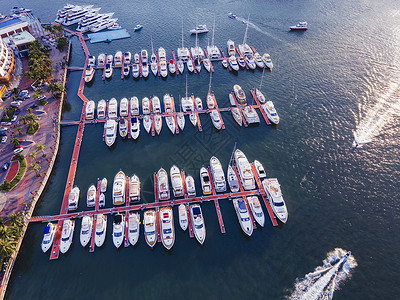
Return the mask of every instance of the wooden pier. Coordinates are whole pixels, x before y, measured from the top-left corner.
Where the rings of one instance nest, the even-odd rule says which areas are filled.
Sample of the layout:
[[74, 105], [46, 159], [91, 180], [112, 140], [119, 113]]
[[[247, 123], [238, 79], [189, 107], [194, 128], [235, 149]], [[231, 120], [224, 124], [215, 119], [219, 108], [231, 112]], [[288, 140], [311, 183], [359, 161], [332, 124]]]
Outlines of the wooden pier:
[[[219, 205], [218, 198], [214, 199], [214, 203], [216, 208], [216, 211], [220, 227], [221, 233], [225, 233], [225, 228], [222, 217], [221, 211]], [[214, 184], [210, 168], [207, 168], [211, 184], [213, 197], [214, 196], [217, 196], [217, 193], [216, 193]]]

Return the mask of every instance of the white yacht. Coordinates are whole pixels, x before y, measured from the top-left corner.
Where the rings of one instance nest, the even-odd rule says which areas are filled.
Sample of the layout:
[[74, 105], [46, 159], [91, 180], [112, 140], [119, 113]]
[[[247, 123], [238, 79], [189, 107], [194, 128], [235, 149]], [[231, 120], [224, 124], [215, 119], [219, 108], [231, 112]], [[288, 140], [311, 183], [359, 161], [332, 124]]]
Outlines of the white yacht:
[[239, 66], [238, 64], [235, 56], [230, 56], [228, 60], [229, 64], [233, 70], [237, 71], [239, 70]]
[[254, 166], [257, 172], [259, 178], [262, 179], [260, 178], [264, 178], [266, 177], [266, 173], [264, 168], [262, 164], [257, 160], [254, 161]]
[[50, 222], [46, 225], [46, 226], [43, 233], [43, 240], [42, 238], [41, 248], [44, 253], [48, 251], [52, 246], [52, 245], [55, 235], [57, 229], [57, 225]]
[[138, 64], [134, 63], [132, 66], [132, 74], [133, 78], [138, 78], [140, 74], [140, 68]]
[[92, 69], [95, 65], [95, 56], [89, 55], [88, 58], [88, 67], [92, 67]]
[[104, 193], [106, 192], [108, 183], [107, 178], [103, 178], [101, 181], [100, 188], [100, 192]]
[[229, 64], [228, 59], [224, 58], [226, 59], [221, 60], [221, 63], [222, 65], [225, 69], [228, 68]]
[[106, 64], [112, 64], [113, 62], [113, 58], [114, 60], [113, 55], [109, 54], [108, 54], [106, 58]]
[[76, 186], [70, 191], [68, 199], [68, 209], [69, 211], [76, 210], [78, 206], [78, 202], [80, 194], [80, 189]]
[[127, 98], [125, 97], [121, 99], [120, 104], [120, 116], [123, 117], [127, 117], [129, 113], [129, 102]]
[[130, 106], [131, 114], [132, 116], [136, 116], [139, 115], [139, 101], [137, 97], [135, 96], [134, 96], [130, 98]]
[[134, 174], [130, 177], [129, 184], [129, 201], [132, 202], [136, 202], [140, 201], [140, 192], [141, 188], [140, 185], [140, 181], [137, 175], [135, 174]]
[[254, 218], [258, 224], [262, 227], [264, 227], [265, 219], [265, 217], [259, 200], [257, 196], [248, 196], [247, 199], [252, 213]]
[[152, 248], [155, 244], [157, 240], [157, 223], [156, 212], [153, 210], [146, 210], [144, 214], [143, 220], [145, 237], [146, 243]]
[[226, 190], [226, 184], [224, 172], [222, 168], [222, 166], [219, 160], [214, 155], [210, 160], [210, 169], [214, 184], [215, 190], [218, 192], [225, 192]]
[[207, 105], [208, 109], [213, 109], [217, 106], [216, 105], [215, 99], [212, 94], [208, 93], [207, 96]]
[[192, 176], [188, 175], [185, 179], [186, 183], [186, 188], [188, 196], [189, 197], [196, 197], [196, 192], [194, 178]]
[[106, 121], [105, 126], [105, 141], [106, 145], [110, 147], [111, 146], [113, 145], [116, 139], [117, 131], [117, 123], [114, 119], [110, 119]]
[[176, 124], [173, 116], [169, 115], [165, 117], [165, 119], [167, 126], [173, 135], [174, 133], [175, 135], [176, 125]]
[[128, 51], [124, 53], [124, 64], [127, 65], [131, 64], [131, 59], [132, 57], [131, 52]]
[[179, 215], [179, 221], [180, 227], [181, 227], [183, 231], [187, 231], [186, 230], [188, 226], [188, 219], [186, 207], [184, 204], [180, 204], [178, 209]]
[[299, 31], [307, 30], [308, 28], [307, 22], [300, 22], [294, 26], [290, 26], [290, 30], [301, 30]]
[[138, 213], [133, 212], [129, 212], [128, 225], [128, 237], [129, 243], [133, 246], [136, 244], [139, 238], [140, 226], [140, 214]]
[[201, 59], [197, 57], [197, 58], [194, 59], [194, 65], [197, 72], [200, 72], [201, 70]]
[[85, 111], [86, 113], [86, 118], [87, 120], [91, 120], [94, 119], [95, 113], [95, 102], [92, 100], [91, 100], [87, 102]]
[[100, 53], [102, 54], [99, 54], [98, 58], [97, 62], [98, 60], [97, 66], [100, 67], [104, 67], [106, 60], [106, 55], [104, 53]]
[[244, 189], [245, 190], [250, 190], [255, 189], [255, 181], [253, 173], [249, 162], [247, 158], [241, 150], [237, 149], [234, 154], [235, 162], [236, 167], [239, 175], [239, 178], [241, 182]]
[[257, 67], [262, 68], [264, 68], [264, 63], [261, 56], [258, 52], [255, 52], [253, 56], [255, 62], [257, 66]]
[[253, 52], [250, 47], [245, 41], [243, 44], [238, 45], [239, 50], [242, 56], [252, 55], [253, 53]]
[[183, 112], [178, 112], [176, 116], [178, 125], [182, 132], [184, 130], [185, 124], [185, 118]]
[[203, 110], [203, 107], [201, 98], [197, 97], [195, 99], [195, 104], [196, 110], [200, 111]]
[[242, 197], [238, 199], [234, 199], [232, 200], [238, 219], [238, 220], [243, 231], [244, 232], [249, 236], [251, 236], [253, 232], [253, 225], [250, 217], [250, 213], [248, 209], [245, 201]]
[[117, 213], [119, 214], [114, 215], [113, 226], [113, 232], [112, 234], [113, 238], [113, 242], [116, 248], [119, 248], [123, 242], [124, 241], [125, 227], [125, 217], [123, 214]]
[[113, 73], [113, 69], [112, 65], [107, 63], [106, 66], [105, 74], [105, 78], [111, 78], [111, 77]]
[[73, 236], [74, 232], [75, 221], [73, 220], [67, 219], [63, 221], [63, 225], [60, 244], [60, 250], [62, 254], [66, 253], [69, 249], [72, 243]]
[[[62, 8], [63, 9], [58, 10], [56, 20], [55, 18], [55, 22], [60, 24], [64, 21], [66, 16], [69, 12], [73, 11], [73, 9], [77, 7], [77, 5], [67, 4]], [[94, 6], [92, 5], [88, 6], [86, 6], [90, 8]]]
[[157, 56], [153, 53], [152, 52], [150, 64], [151, 68], [151, 70], [154, 76], [157, 76], [158, 72], [158, 67]]
[[128, 137], [127, 136], [128, 132], [128, 128], [129, 124], [128, 120], [124, 118], [120, 118], [119, 123], [119, 133], [122, 138]]
[[61, 25], [68, 26], [79, 23], [85, 16], [92, 12], [97, 13], [100, 11], [100, 8], [93, 8], [93, 6], [77, 6], [74, 8], [66, 14], [65, 18], [62, 23], [63, 24]]
[[230, 188], [231, 192], [235, 193], [239, 191], [239, 180], [236, 174], [231, 165], [228, 165], [227, 178], [228, 184]]
[[142, 100], [142, 108], [143, 114], [148, 115], [146, 114], [150, 114], [150, 101], [148, 97], [144, 97]]
[[235, 107], [232, 107], [231, 110], [232, 115], [234, 119], [240, 127], [241, 125], [242, 127], [242, 116], [239, 108]]
[[277, 179], [278, 178], [267, 178], [269, 179], [264, 179], [262, 182], [263, 187], [268, 197], [269, 202], [272, 209], [277, 218], [282, 222], [285, 223], [287, 222], [288, 214], [287, 208], [282, 195], [280, 185]]
[[176, 70], [176, 67], [175, 62], [171, 59], [168, 65], [169, 72], [172, 74], [175, 74]]
[[173, 108], [171, 96], [169, 94], [165, 94], [163, 97], [164, 109], [165, 113], [169, 114], [172, 113], [173, 113]]
[[209, 59], [208, 58], [204, 58], [203, 61], [204, 68], [209, 72], [211, 71], [211, 63]]
[[202, 246], [204, 242], [206, 237], [206, 232], [204, 220], [202, 213], [201, 208], [199, 204], [192, 204], [194, 205], [190, 205], [190, 211], [194, 234], [198, 242], [199, 242]]
[[173, 212], [171, 206], [166, 206], [168, 207], [164, 207], [160, 208], [159, 215], [161, 229], [161, 240], [165, 248], [169, 250], [173, 247], [175, 240], [175, 232], [174, 227]]
[[113, 205], [121, 205], [125, 204], [126, 181], [126, 177], [123, 171], [121, 170], [115, 175], [113, 185]]
[[161, 46], [158, 50], [158, 57], [159, 61], [166, 61], [166, 52], [164, 48], [162, 47]]
[[237, 60], [239, 66], [244, 69], [246, 67], [246, 63], [244, 58], [242, 57], [238, 57]]
[[200, 178], [202, 189], [204, 195], [210, 195], [212, 192], [211, 182], [210, 180], [209, 173], [205, 167], [202, 167], [200, 170]]
[[177, 62], [177, 69], [182, 75], [184, 71], [184, 64], [182, 60], [180, 58]]
[[157, 114], [155, 115], [154, 115], [153, 119], [154, 123], [154, 127], [157, 134], [158, 135], [160, 134], [162, 127], [162, 120], [161, 115]]
[[252, 55], [246, 55], [245, 57], [245, 61], [248, 67], [253, 70], [256, 68], [256, 64], [254, 60]]
[[150, 116], [149, 115], [145, 115], [143, 118], [143, 125], [147, 133], [149, 133], [151, 129], [152, 125], [152, 121], [153, 122]]
[[141, 60], [142, 64], [145, 63], [147, 64], [148, 62], [148, 53], [146, 49], [142, 49], [141, 52]]
[[140, 57], [138, 53], [135, 53], [134, 56], [134, 63], [139, 65], [140, 63]]
[[89, 242], [92, 236], [93, 216], [85, 216], [82, 218], [82, 222], [80, 234], [80, 242], [83, 247], [85, 247]]
[[94, 207], [96, 203], [96, 188], [94, 184], [93, 184], [88, 188], [87, 197], [87, 207]]
[[152, 100], [151, 98], [152, 110], [153, 114], [160, 114], [161, 112], [161, 105], [160, 100], [157, 96], [153, 96]]
[[164, 60], [160, 60], [159, 67], [160, 65], [160, 73], [163, 78], [167, 77], [168, 73], [168, 71], [167, 62]]
[[194, 105], [192, 97], [185, 96], [187, 97], [181, 97], [181, 104], [183, 112], [194, 112]]
[[187, 61], [187, 65], [188, 71], [192, 73], [194, 71], [194, 67], [193, 63], [191, 59], [188, 59]]
[[105, 195], [102, 191], [99, 196], [99, 208], [104, 208], [105, 206]]
[[172, 186], [174, 197], [180, 197], [184, 195], [183, 184], [183, 182], [180, 170], [179, 169], [176, 165], [173, 165], [170, 169], [171, 184]]
[[195, 113], [193, 112], [192, 111], [189, 115], [189, 119], [193, 126], [196, 126], [197, 124], [197, 117]]
[[263, 54], [262, 59], [264, 63], [266, 66], [267, 67], [272, 70], [273, 66], [273, 65], [270, 55], [268, 53], [264, 53], [266, 54]]
[[132, 117], [131, 120], [130, 130], [131, 132], [131, 137], [135, 140], [139, 137], [140, 133], [140, 120], [136, 117]]
[[93, 12], [92, 12], [88, 14], [79, 22], [77, 29], [75, 30], [79, 32], [84, 32], [88, 31], [91, 27], [96, 25], [102, 21], [105, 20], [109, 19], [115, 14], [113, 13], [100, 14]]
[[142, 60], [142, 76], [146, 78], [148, 77], [149, 73], [149, 65], [148, 63], [144, 63]]
[[98, 214], [97, 217], [95, 233], [95, 244], [97, 247], [101, 247], [104, 243], [106, 235], [107, 223], [107, 216], [103, 214]]
[[88, 83], [93, 80], [95, 71], [93, 67], [88, 67], [85, 71], [85, 75], [84, 79], [86, 83]]
[[276, 110], [272, 101], [267, 101], [266, 103], [262, 105], [262, 107], [266, 114], [269, 120], [276, 125], [279, 124], [280, 119], [278, 114], [277, 114]]
[[195, 28], [190, 30], [191, 35], [192, 34], [197, 34], [206, 33], [210, 30], [208, 30], [206, 25], [204, 24], [200, 24], [195, 27]]
[[255, 93], [258, 101], [262, 104], [266, 102], [266, 99], [264, 95], [259, 89], [255, 89]]
[[123, 73], [125, 77], [129, 77], [130, 69], [130, 65], [124, 65], [123, 68]]
[[98, 102], [97, 109], [97, 118], [100, 119], [104, 119], [106, 115], [106, 109], [107, 105], [105, 100], [103, 99], [102, 99]]
[[216, 129], [219, 130], [222, 128], [222, 121], [221, 116], [217, 109], [212, 109], [210, 113], [210, 116], [213, 124]]
[[117, 115], [118, 109], [118, 103], [116, 99], [115, 98], [111, 98], [109, 102], [108, 109], [108, 118], [111, 119], [115, 119], [119, 116]]
[[118, 18], [108, 18], [95, 23], [95, 24], [89, 27], [89, 30], [92, 32], [98, 32], [104, 29], [110, 28], [111, 27], [119, 23], [115, 23], [117, 22]]
[[260, 120], [258, 115], [254, 107], [247, 105], [242, 110], [244, 116], [246, 120], [249, 124], [255, 124], [260, 123]]
[[229, 57], [234, 56], [235, 56], [236, 53], [235, 46], [234, 42], [232, 40], [228, 40], [227, 42], [228, 54]]
[[169, 200], [170, 198], [170, 192], [169, 188], [168, 175], [166, 171], [162, 168], [157, 172], [157, 188], [158, 196], [159, 200]]

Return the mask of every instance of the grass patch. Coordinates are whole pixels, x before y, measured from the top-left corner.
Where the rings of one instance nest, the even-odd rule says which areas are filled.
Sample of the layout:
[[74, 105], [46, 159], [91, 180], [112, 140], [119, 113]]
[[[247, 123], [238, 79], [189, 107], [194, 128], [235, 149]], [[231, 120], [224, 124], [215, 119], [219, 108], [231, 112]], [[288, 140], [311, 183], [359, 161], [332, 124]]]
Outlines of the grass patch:
[[18, 159], [20, 163], [20, 167], [18, 173], [15, 177], [11, 182], [6, 181], [2, 184], [0, 186], [0, 190], [10, 191], [11, 190], [17, 185], [24, 176], [25, 175], [27, 166], [27, 162], [24, 156], [17, 156], [17, 160]]

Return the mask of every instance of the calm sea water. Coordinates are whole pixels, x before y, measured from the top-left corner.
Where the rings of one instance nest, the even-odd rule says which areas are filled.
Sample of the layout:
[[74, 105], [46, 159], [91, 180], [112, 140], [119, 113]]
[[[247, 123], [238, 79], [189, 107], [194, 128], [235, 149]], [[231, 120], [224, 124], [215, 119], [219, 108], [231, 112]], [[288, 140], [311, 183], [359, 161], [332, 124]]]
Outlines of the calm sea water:
[[[88, 186], [98, 178], [107, 177], [110, 182], [120, 167], [128, 175], [135, 173], [141, 178], [144, 202], [153, 202], [152, 174], [161, 167], [168, 168], [175, 163], [198, 180], [198, 171], [215, 154], [226, 167], [235, 142], [251, 161], [257, 159], [263, 163], [269, 176], [279, 178], [289, 211], [289, 219], [286, 225], [273, 228], [268, 220], [264, 229], [257, 229], [249, 239], [241, 232], [232, 204], [226, 200], [220, 203], [227, 234], [221, 234], [213, 203], [203, 203], [207, 234], [205, 245], [201, 247], [178, 228], [177, 211], [175, 207], [176, 244], [169, 253], [158, 244], [153, 251], [146, 245], [142, 234], [137, 246], [117, 250], [112, 243], [110, 228], [104, 247], [91, 253], [79, 245], [79, 220], [70, 252], [55, 261], [49, 261], [49, 255], [41, 252], [40, 245], [44, 224], [31, 224], [16, 262], [6, 299], [92, 298], [187, 299], [233, 299], [247, 297], [253, 299], [281, 299], [291, 294], [295, 280], [314, 269], [329, 251], [337, 247], [351, 250], [358, 263], [353, 275], [335, 295], [335, 299], [394, 299], [400, 292], [398, 283], [400, 264], [398, 253], [400, 239], [394, 228], [399, 228], [399, 132], [398, 127], [400, 90], [399, 79], [400, 8], [396, 1], [288, 1], [159, 1], [127, 3], [121, 0], [111, 2], [101, 0], [96, 3], [104, 12], [115, 11], [121, 25], [131, 33], [131, 38], [110, 43], [89, 45], [89, 49], [96, 57], [101, 51], [114, 54], [117, 50], [137, 52], [146, 47], [151, 52], [150, 38], [156, 48], [163, 46], [169, 55], [180, 45], [182, 17], [185, 25], [185, 46], [192, 46], [196, 40], [187, 33], [198, 22], [207, 24], [210, 29], [215, 15], [216, 21], [215, 43], [225, 50], [228, 38], [240, 44], [246, 27], [240, 20], [230, 20], [226, 14], [231, 11], [244, 18], [251, 17], [247, 41], [261, 53], [270, 52], [275, 66], [273, 72], [265, 72], [262, 90], [275, 104], [282, 121], [277, 128], [269, 127], [262, 122], [259, 127], [239, 128], [228, 113], [222, 113], [227, 130], [215, 133], [208, 116], [200, 116], [204, 131], [200, 133], [187, 122], [184, 132], [172, 137], [165, 125], [160, 137], [149, 137], [143, 130], [138, 142], [117, 140], [116, 145], [108, 149], [102, 141], [102, 126], [88, 125], [85, 129], [76, 181], [83, 195], [79, 209], [85, 209], [84, 198]], [[97, 70], [94, 85], [85, 88], [85, 96], [94, 100], [135, 96], [141, 97], [171, 93], [177, 98], [185, 93], [185, 76], [170, 76], [165, 80], [151, 76], [146, 80], [121, 80], [117, 70], [112, 80], [103, 82]], [[62, 146], [52, 179], [36, 210], [37, 215], [58, 214], [61, 204], [76, 127], [63, 127], [62, 132]], [[236, 76], [215, 63], [212, 87], [220, 107], [228, 107], [228, 94], [236, 82], [244, 88], [248, 97], [250, 88], [259, 87], [261, 71], [240, 71]], [[74, 71], [69, 75], [66, 120], [78, 120], [82, 103], [76, 95], [80, 73]], [[52, 21], [64, 1], [17, 1], [17, 5], [29, 6], [42, 21]], [[188, 75], [188, 92], [204, 99], [208, 89], [209, 75], [203, 69], [200, 74]], [[79, 42], [74, 38], [71, 66], [82, 66], [84, 58]], [[303, 33], [288, 32], [288, 26], [307, 19], [310, 29]], [[371, 142], [359, 149], [352, 148], [354, 135]], [[210, 33], [199, 37], [200, 46], [205, 47], [211, 37]], [[144, 25], [144, 29], [136, 34], [132, 29], [138, 22]], [[2, 7], [8, 9], [10, 2], [1, 0]], [[110, 206], [111, 191], [105, 195]], [[89, 0], [78, 4], [95, 4]]]

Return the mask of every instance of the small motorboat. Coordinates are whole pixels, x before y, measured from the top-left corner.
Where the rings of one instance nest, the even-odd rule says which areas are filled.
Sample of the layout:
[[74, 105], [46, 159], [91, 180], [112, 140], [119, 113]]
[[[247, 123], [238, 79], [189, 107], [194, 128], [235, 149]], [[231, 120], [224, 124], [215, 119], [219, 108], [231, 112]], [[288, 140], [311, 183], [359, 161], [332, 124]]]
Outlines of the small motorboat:
[[187, 64], [188, 71], [192, 73], [194, 71], [194, 67], [193, 63], [191, 59], [189, 59], [186, 64]]
[[124, 138], [125, 137], [127, 136], [128, 130], [128, 120], [124, 118], [121, 118], [119, 121], [119, 132], [120, 136]]
[[146, 114], [150, 114], [150, 101], [148, 97], [144, 97], [142, 100], [142, 108], [143, 114], [148, 115]]
[[249, 124], [255, 124], [260, 123], [260, 120], [258, 115], [256, 111], [253, 106], [247, 105], [249, 106], [245, 106], [242, 111], [244, 116], [246, 120]]
[[239, 180], [236, 174], [231, 165], [228, 166], [227, 177], [228, 185], [229, 185], [231, 192], [233, 192], [234, 193], [239, 191]]
[[97, 107], [97, 118], [100, 119], [104, 119], [106, 115], [105, 112], [106, 114], [106, 109], [107, 105], [105, 100], [103, 99], [99, 101]]
[[132, 116], [136, 116], [139, 115], [139, 101], [137, 97], [135, 96], [134, 96], [130, 98], [130, 108], [131, 114]]
[[239, 67], [236, 57], [232, 55], [233, 56], [230, 56], [228, 60], [229, 62], [229, 64], [233, 70], [238, 71], [239, 69]]
[[76, 185], [71, 191], [68, 198], [68, 209], [69, 211], [76, 210], [78, 206], [78, 203], [80, 194], [80, 190]]
[[133, 78], [138, 78], [140, 74], [140, 69], [138, 64], [133, 64], [132, 67], [132, 74]]
[[155, 114], [157, 115], [154, 115], [154, 119], [155, 129], [156, 133], [159, 135], [162, 128], [162, 119], [160, 115], [159, 114]]
[[108, 117], [111, 119], [116, 119], [118, 116], [118, 103], [116, 99], [115, 98], [111, 98], [108, 105]]
[[106, 64], [112, 64], [113, 62], [113, 58], [114, 60], [113, 55], [109, 54], [108, 56], [107, 54], [106, 60]]
[[277, 114], [276, 110], [272, 101], [267, 101], [266, 103], [262, 105], [262, 107], [266, 114], [269, 120], [276, 125], [279, 124], [280, 119], [278, 114]]
[[138, 31], [142, 29], [144, 27], [140, 24], [139, 24], [134, 27], [134, 31]]
[[268, 53], [264, 53], [266, 54], [263, 54], [262, 59], [263, 61], [267, 68], [268, 67], [271, 71], [273, 67], [273, 65], [270, 55]]
[[140, 214], [138, 213], [133, 212], [129, 212], [128, 227], [128, 237], [129, 243], [133, 246], [136, 244], [139, 238], [140, 226]]
[[90, 207], [94, 207], [96, 202], [96, 188], [94, 184], [92, 184], [89, 188], [87, 194], [87, 206]]
[[147, 210], [144, 214], [143, 220], [145, 237], [146, 243], [152, 248], [153, 248], [157, 240], [157, 223], [156, 214], [155, 210]]
[[202, 246], [204, 242], [206, 237], [206, 231], [203, 217], [200, 205], [198, 204], [194, 204], [190, 206], [191, 221], [192, 220], [194, 234], [198, 242], [199, 242]]
[[262, 227], [264, 227], [265, 219], [265, 217], [259, 200], [257, 196], [251, 196], [247, 197], [251, 212], [252, 212], [254, 218], [258, 224]]
[[180, 112], [176, 114], [178, 115], [176, 116], [178, 125], [182, 132], [185, 126], [185, 120], [183, 112]]
[[248, 67], [253, 70], [256, 69], [256, 64], [252, 56], [250, 55], [246, 55], [245, 57], [245, 61]]
[[229, 68], [228, 67], [229, 64], [228, 59], [223, 59], [221, 62], [223, 67], [225, 68]]
[[232, 200], [237, 216], [238, 220], [243, 231], [245, 233], [249, 236], [251, 236], [253, 232], [253, 226], [252, 221], [250, 217], [250, 214], [245, 201], [242, 197], [238, 199], [234, 199]]
[[199, 72], [201, 71], [201, 62], [200, 58], [196, 58], [195, 60], [194, 58], [194, 63], [196, 71]]
[[240, 127], [241, 125], [242, 127], [242, 116], [239, 108], [235, 107], [232, 107], [231, 110], [232, 115], [234, 119]]
[[244, 69], [246, 67], [246, 63], [244, 58], [242, 57], [238, 57], [237, 61], [239, 66]]
[[85, 247], [89, 242], [92, 236], [93, 216], [85, 216], [82, 218], [82, 222], [80, 234], [80, 242], [83, 247]]
[[99, 208], [104, 208], [105, 206], [105, 195], [104, 193], [100, 193], [99, 198]]
[[179, 222], [180, 226], [183, 231], [187, 231], [186, 230], [188, 226], [188, 218], [186, 206], [184, 204], [180, 204], [178, 209], [179, 215]]
[[195, 104], [196, 110], [200, 111], [203, 110], [203, 107], [201, 98], [197, 97], [195, 99]]
[[131, 52], [128, 51], [124, 53], [124, 64], [127, 65], [131, 64], [131, 60], [132, 56]]
[[105, 78], [109, 79], [110, 78], [111, 78], [113, 73], [113, 69], [111, 64], [107, 63], [105, 69], [106, 67], [105, 72]]
[[207, 103], [206, 101], [208, 109], [213, 109], [215, 108], [215, 104], [216, 104], [214, 100], [214, 98], [209, 92], [207, 95]]
[[95, 238], [95, 244], [97, 247], [101, 247], [104, 243], [106, 235], [107, 221], [107, 216], [103, 214], [98, 214], [100, 215], [97, 215], [96, 227], [95, 231], [95, 235], [94, 240]]
[[204, 58], [203, 61], [204, 68], [209, 72], [211, 71], [211, 63], [209, 59], [208, 58]]
[[200, 170], [200, 180], [202, 188], [203, 194], [206, 195], [210, 195], [212, 192], [211, 182], [210, 180], [209, 173], [205, 167], [202, 167]]
[[43, 237], [41, 245], [41, 248], [44, 253], [48, 251], [51, 247], [54, 239], [57, 228], [57, 225], [50, 222], [46, 225], [46, 226], [43, 233]]
[[236, 18], [236, 15], [230, 12], [229, 14], [228, 12], [228, 17], [234, 19]]
[[107, 178], [103, 178], [101, 181], [100, 188], [100, 192], [104, 193], [106, 192], [108, 183]]
[[189, 115], [189, 119], [193, 126], [196, 126], [197, 124], [197, 117], [195, 113], [193, 112], [192, 111]]
[[67, 219], [63, 221], [63, 226], [61, 235], [60, 248], [61, 253], [66, 253], [69, 249], [72, 243], [73, 236], [74, 232], [75, 221], [73, 220]]
[[214, 126], [217, 130], [220, 130], [222, 127], [221, 117], [220, 114], [217, 109], [213, 109], [212, 111], [211, 109], [210, 115], [212, 122]]
[[196, 196], [196, 192], [194, 180], [192, 176], [188, 175], [185, 179], [186, 183], [186, 187], [187, 193], [189, 197], [194, 197]]
[[123, 55], [121, 51], [117, 51], [114, 57], [114, 62], [115, 66], [121, 66], [122, 64]]
[[97, 66], [100, 67], [104, 67], [106, 59], [106, 55], [104, 53], [100, 53], [102, 54], [99, 54], [97, 61], [98, 61]]
[[121, 205], [125, 204], [126, 200], [126, 176], [125, 174], [121, 169], [114, 177], [112, 194], [113, 198], [113, 205]]
[[86, 83], [89, 83], [93, 79], [95, 71], [93, 67], [88, 67], [85, 72], [85, 76], [84, 79]]
[[106, 121], [104, 125], [105, 129], [105, 137], [104, 137], [106, 145], [109, 146], [109, 147], [113, 145], [116, 139], [117, 131], [117, 123], [114, 119], [110, 119]]
[[[157, 60], [153, 61], [152, 59], [151, 66], [151, 70], [154, 76], [157, 76], [158, 72], [158, 65]], [[152, 57], [153, 59], [153, 56]]]
[[169, 65], [168, 64], [169, 71], [171, 74], [175, 74], [176, 70], [176, 66], [173, 60], [170, 60]]
[[167, 77], [168, 73], [168, 71], [167, 62], [164, 60], [160, 60], [159, 64], [160, 68], [160, 73], [163, 78]]
[[173, 135], [174, 133], [175, 135], [176, 125], [176, 124], [173, 116], [166, 116], [165, 119], [167, 126]]
[[140, 201], [140, 190], [141, 190], [139, 177], [135, 174], [134, 174], [130, 177], [129, 186], [129, 199], [130, 203]]
[[124, 65], [123, 69], [123, 73], [125, 77], [128, 77], [129, 75], [130, 70], [130, 66], [128, 65]]
[[152, 120], [150, 116], [149, 115], [145, 115], [143, 119], [143, 125], [144, 127], [148, 134], [150, 132], [152, 124]]
[[274, 213], [277, 217], [282, 223], [286, 223], [288, 218], [288, 213], [286, 205], [284, 200], [282, 194], [279, 182], [278, 182], [277, 178], [269, 178], [263, 180], [262, 183], [265, 192], [267, 193], [269, 202]]
[[140, 131], [140, 120], [136, 117], [132, 117], [131, 120], [131, 128], [130, 126], [131, 132], [131, 137], [135, 140], [139, 137]]
[[161, 107], [160, 100], [157, 96], [153, 96], [153, 98], [151, 100], [153, 114], [157, 114], [161, 113]]
[[266, 99], [264, 95], [259, 89], [255, 89], [255, 93], [258, 101], [263, 104], [264, 102], [265, 104]]
[[255, 52], [253, 56], [253, 58], [257, 66], [258, 67], [262, 69], [263, 67], [264, 69], [264, 63], [261, 56], [258, 52]]
[[266, 173], [264, 168], [262, 164], [257, 160], [254, 161], [254, 166], [257, 172], [258, 176], [261, 180], [261, 178], [266, 178]]
[[119, 213], [114, 216], [113, 227], [113, 232], [112, 234], [113, 238], [113, 242], [116, 248], [119, 248], [123, 242], [124, 238], [125, 228], [125, 216], [122, 214]]
[[204, 24], [200, 24], [196, 26], [197, 27], [191, 30], [190, 31], [191, 34], [197, 34], [206, 33], [210, 30], [208, 30], [206, 25]]
[[180, 170], [179, 169], [176, 165], [173, 165], [170, 169], [171, 184], [172, 186], [174, 197], [179, 197], [184, 196], [183, 183], [183, 181]]
[[170, 250], [173, 246], [175, 241], [175, 235], [174, 224], [172, 207], [168, 206], [160, 208], [159, 214], [161, 230], [161, 239], [162, 243], [166, 249]]
[[184, 71], [184, 64], [182, 60], [178, 60], [177, 63], [177, 67], [178, 71], [182, 74]]
[[170, 193], [169, 186], [168, 175], [166, 171], [162, 168], [158, 171], [156, 176], [157, 180], [157, 188], [158, 196], [159, 200], [169, 200], [170, 198]]
[[85, 116], [87, 120], [91, 120], [94, 119], [95, 113], [95, 102], [92, 100], [91, 100], [87, 102], [85, 109]]
[[228, 53], [229, 57], [234, 56], [235, 56], [236, 51], [235, 48], [235, 44], [232, 40], [228, 40], [227, 43]]
[[303, 31], [308, 29], [308, 25], [307, 22], [300, 22], [294, 26], [290, 26], [289, 28], [291, 28], [289, 29], [294, 31], [297, 30], [302, 31], [303, 29]]

